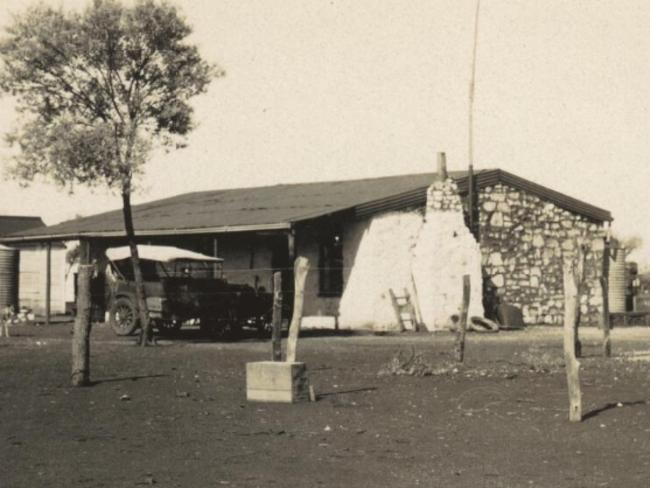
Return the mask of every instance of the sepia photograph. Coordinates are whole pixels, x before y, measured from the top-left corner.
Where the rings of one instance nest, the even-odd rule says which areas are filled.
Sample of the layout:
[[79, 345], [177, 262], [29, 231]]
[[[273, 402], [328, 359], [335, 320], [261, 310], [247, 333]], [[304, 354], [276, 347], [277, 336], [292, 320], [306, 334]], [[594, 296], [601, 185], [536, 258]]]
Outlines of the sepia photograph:
[[637, 0], [0, 0], [0, 488], [222, 487], [445, 488], [639, 488], [650, 485], [650, 201], [646, 184], [650, 186], [650, 2]]

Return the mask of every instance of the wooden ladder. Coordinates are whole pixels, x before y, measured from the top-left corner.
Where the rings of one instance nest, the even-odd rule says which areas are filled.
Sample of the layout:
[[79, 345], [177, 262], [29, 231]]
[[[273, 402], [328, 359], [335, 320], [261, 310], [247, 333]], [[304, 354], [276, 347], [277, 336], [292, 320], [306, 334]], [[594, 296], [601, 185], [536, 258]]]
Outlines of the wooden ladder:
[[[411, 296], [406, 288], [403, 289], [403, 295], [399, 296], [396, 295], [392, 288], [389, 291], [392, 303], [401, 331], [408, 330], [418, 331], [419, 326], [416, 313], [415, 308], [411, 300]], [[410, 324], [407, 327], [406, 323]]]

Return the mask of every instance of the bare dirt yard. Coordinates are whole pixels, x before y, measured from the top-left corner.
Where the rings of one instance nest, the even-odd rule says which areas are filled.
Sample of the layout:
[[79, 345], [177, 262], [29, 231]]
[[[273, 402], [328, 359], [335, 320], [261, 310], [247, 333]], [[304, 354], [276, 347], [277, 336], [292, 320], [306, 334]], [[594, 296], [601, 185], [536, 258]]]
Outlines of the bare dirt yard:
[[[597, 329], [583, 329], [582, 375], [584, 422], [569, 424], [565, 376], [561, 356], [561, 329], [541, 328], [488, 335], [469, 334], [465, 365], [457, 368], [452, 361], [452, 334], [350, 335], [305, 335], [299, 344], [299, 358], [307, 363], [318, 401], [292, 405], [247, 403], [245, 396], [245, 362], [270, 358], [270, 343], [252, 338], [224, 343], [203, 342], [190, 331], [155, 348], [133, 348], [132, 339], [118, 339], [104, 326], [93, 330], [91, 387], [76, 389], [69, 387], [71, 325], [66, 324], [47, 327], [15, 326], [12, 331], [16, 337], [0, 339], [0, 484], [3, 488], [32, 487], [295, 487], [641, 487], [650, 485], [650, 330], [643, 327], [613, 330], [614, 358], [601, 359]], [[401, 350], [403, 359], [416, 352], [415, 370], [424, 376], [383, 374], [394, 370], [391, 360]]]

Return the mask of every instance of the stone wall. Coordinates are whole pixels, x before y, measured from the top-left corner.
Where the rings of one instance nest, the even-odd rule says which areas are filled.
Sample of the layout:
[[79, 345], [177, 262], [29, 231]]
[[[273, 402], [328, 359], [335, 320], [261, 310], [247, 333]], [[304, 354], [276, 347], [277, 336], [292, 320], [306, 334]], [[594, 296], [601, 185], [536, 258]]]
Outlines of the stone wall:
[[526, 324], [563, 324], [563, 258], [576, 250], [578, 243], [584, 243], [589, 247], [586, 256], [586, 281], [581, 300], [582, 323], [597, 324], [602, 304], [602, 298], [599, 280], [601, 268], [604, 232], [602, 224], [570, 212], [535, 196], [501, 184], [482, 189], [479, 193], [480, 223], [480, 236], [483, 270], [488, 301], [504, 302], [521, 307]]

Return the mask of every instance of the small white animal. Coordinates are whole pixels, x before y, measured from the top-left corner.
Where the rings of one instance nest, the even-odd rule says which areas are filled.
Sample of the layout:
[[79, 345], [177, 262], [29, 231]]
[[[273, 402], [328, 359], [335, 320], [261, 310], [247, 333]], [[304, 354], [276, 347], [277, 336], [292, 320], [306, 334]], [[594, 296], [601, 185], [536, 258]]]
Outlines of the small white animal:
[[2, 311], [0, 319], [0, 337], [7, 336], [5, 337], [10, 337], [9, 326], [12, 322], [15, 316], [13, 306], [10, 305], [5, 307]]

